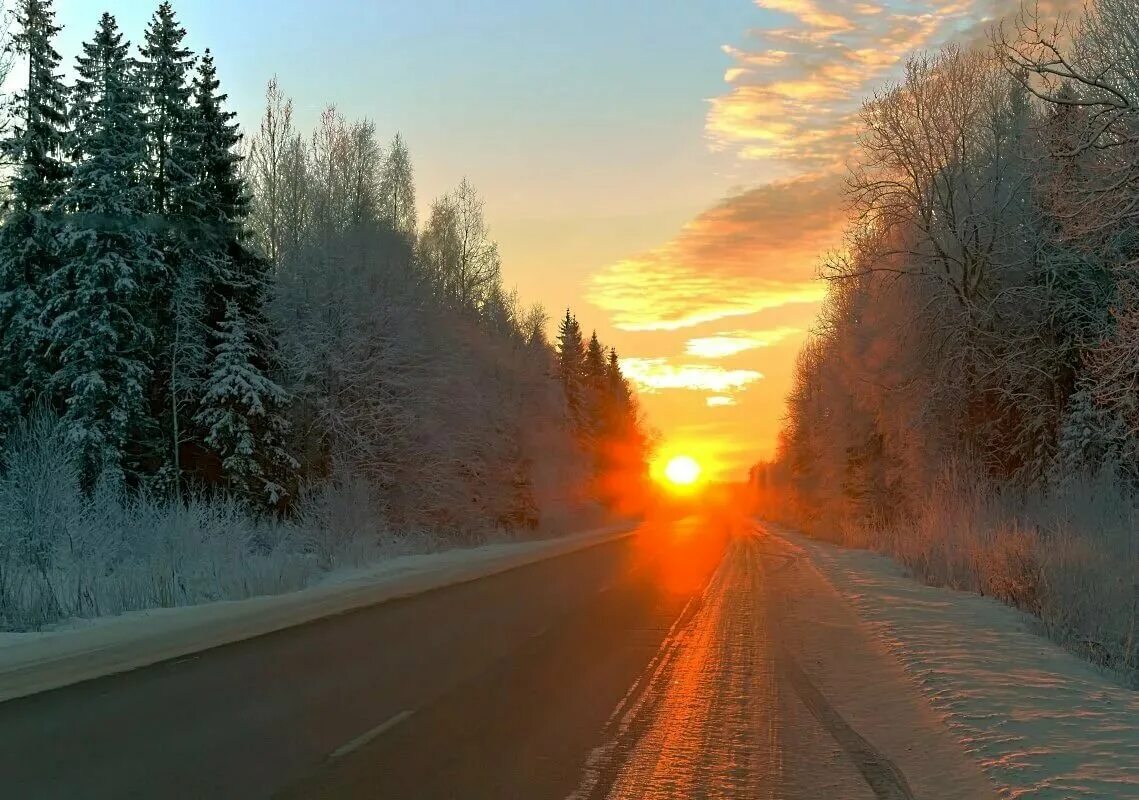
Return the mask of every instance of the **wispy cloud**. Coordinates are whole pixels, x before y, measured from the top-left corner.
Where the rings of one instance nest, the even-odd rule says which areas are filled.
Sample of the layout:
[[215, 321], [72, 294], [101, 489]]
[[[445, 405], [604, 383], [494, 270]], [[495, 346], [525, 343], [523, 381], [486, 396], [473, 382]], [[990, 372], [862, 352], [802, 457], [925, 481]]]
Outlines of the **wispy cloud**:
[[984, 26], [1013, 3], [990, 0], [866, 0], [755, 0], [759, 7], [780, 13], [784, 24], [750, 31], [747, 46], [724, 46], [733, 63], [724, 74], [730, 90], [711, 101], [705, 126], [715, 147], [736, 149], [747, 159], [774, 159], [809, 170], [840, 170], [851, 152], [857, 130], [857, 113], [864, 98], [897, 72], [909, 53], [916, 49], [934, 47]]
[[711, 408], [736, 406], [737, 401], [733, 396], [715, 395], [706, 398], [706, 405]]
[[630, 331], [675, 330], [725, 318], [752, 314], [789, 303], [819, 301], [824, 289], [814, 278], [814, 267], [821, 252], [839, 243], [845, 218], [840, 181], [834, 176], [801, 178], [764, 185], [728, 198], [695, 218], [677, 237], [663, 247], [617, 263], [593, 276], [587, 289], [590, 301], [609, 312], [619, 328]]
[[[737, 147], [746, 158], [773, 158], [813, 169], [840, 169], [853, 144], [857, 113], [864, 98], [900, 72], [900, 67], [912, 50], [936, 48], [948, 42], [982, 43], [988, 30], [996, 21], [1020, 8], [1019, 0], [757, 0], [756, 5], [785, 16], [785, 24], [750, 31], [748, 47], [724, 46], [733, 63], [724, 73], [731, 90], [710, 102], [706, 128], [716, 147]], [[1040, 0], [1041, 13], [1048, 15], [1081, 8], [1084, 0]]]
[[664, 358], [627, 358], [622, 361], [623, 372], [642, 391], [649, 393], [680, 389], [705, 391], [722, 394], [741, 389], [764, 377], [757, 371], [742, 369], [725, 369], [717, 366], [689, 364], [673, 365]]
[[686, 346], [686, 355], [710, 359], [730, 357], [750, 350], [772, 346], [790, 337], [803, 332], [801, 328], [791, 327], [782, 327], [772, 330], [740, 330], [718, 333], [711, 336], [689, 339]]

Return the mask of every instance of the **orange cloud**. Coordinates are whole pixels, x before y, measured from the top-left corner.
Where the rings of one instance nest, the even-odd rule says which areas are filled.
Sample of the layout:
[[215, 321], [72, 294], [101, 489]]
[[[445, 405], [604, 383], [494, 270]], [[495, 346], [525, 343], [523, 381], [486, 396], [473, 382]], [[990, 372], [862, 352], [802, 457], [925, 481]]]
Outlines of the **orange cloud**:
[[644, 392], [651, 393], [663, 390], [682, 389], [707, 391], [722, 394], [741, 389], [764, 377], [757, 371], [741, 369], [730, 370], [719, 367], [706, 365], [673, 365], [663, 358], [624, 358], [622, 362], [622, 368], [626, 376]]
[[811, 2], [813, 0], [757, 0], [758, 6], [792, 15], [808, 26], [812, 28], [835, 32], [849, 31], [853, 26], [853, 22], [841, 13], [827, 9], [828, 3]]
[[820, 253], [839, 244], [845, 219], [840, 180], [824, 176], [771, 183], [727, 198], [689, 223], [675, 239], [658, 249], [619, 262], [592, 276], [587, 287], [588, 300], [611, 314], [617, 327], [628, 331], [675, 330], [730, 317], [744, 316], [787, 304], [820, 301], [825, 289], [813, 276]]
[[[1019, 8], [1019, 0], [916, 0], [909, 2], [830, 0], [754, 0], [759, 7], [787, 15], [793, 24], [749, 31], [750, 48], [724, 47], [734, 64], [726, 70], [730, 91], [710, 102], [706, 120], [707, 134], [716, 149], [735, 148], [745, 159], [774, 159], [810, 170], [841, 170], [852, 152], [858, 112], [863, 99], [895, 74], [911, 51], [937, 47], [951, 40], [976, 41], [997, 18]], [[1053, 0], [1050, 6], [1075, 7], [1080, 0]]]

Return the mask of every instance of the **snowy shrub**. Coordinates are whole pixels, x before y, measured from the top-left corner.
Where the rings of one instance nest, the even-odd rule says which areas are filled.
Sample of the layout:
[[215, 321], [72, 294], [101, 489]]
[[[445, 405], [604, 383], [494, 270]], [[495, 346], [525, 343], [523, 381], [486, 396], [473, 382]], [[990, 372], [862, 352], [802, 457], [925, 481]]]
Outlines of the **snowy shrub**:
[[982, 593], [1034, 614], [1042, 613], [1043, 578], [1039, 535], [1034, 530], [1023, 528], [1014, 521], [998, 531], [976, 547], [977, 578]]
[[374, 490], [361, 478], [338, 477], [304, 495], [293, 520], [252, 516], [244, 503], [221, 496], [190, 495], [178, 502], [145, 491], [129, 492], [111, 475], [103, 476], [88, 493], [83, 491], [77, 448], [68, 440], [64, 423], [46, 412], [19, 425], [8, 441], [0, 479], [0, 629], [29, 631], [70, 618], [103, 616], [150, 608], [180, 606], [298, 590], [314, 582], [331, 570], [364, 566], [395, 555], [440, 548], [440, 539], [427, 533], [394, 535], [389, 528]]
[[376, 559], [378, 552], [393, 550], [395, 540], [384, 523], [383, 508], [374, 491], [367, 481], [339, 471], [327, 484], [307, 492], [303, 497], [296, 523], [297, 535], [307, 552], [311, 552], [323, 568], [330, 569], [340, 566], [360, 566]]
[[[93, 545], [90, 532], [84, 530], [85, 516], [77, 449], [65, 438], [63, 429], [48, 415], [41, 413], [19, 425], [10, 435], [0, 481], [0, 621], [7, 627], [28, 627], [55, 620], [67, 612], [71, 593], [63, 583], [61, 571], [76, 557], [86, 556]], [[76, 597], [83, 598], [82, 585], [75, 587]]]

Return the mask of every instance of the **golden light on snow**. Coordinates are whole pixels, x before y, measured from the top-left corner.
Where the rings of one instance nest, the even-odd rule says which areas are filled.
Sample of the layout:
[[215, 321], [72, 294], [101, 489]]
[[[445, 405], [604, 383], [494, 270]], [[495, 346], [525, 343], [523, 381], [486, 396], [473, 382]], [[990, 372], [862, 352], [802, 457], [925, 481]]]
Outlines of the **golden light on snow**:
[[697, 461], [688, 455], [679, 455], [670, 459], [665, 467], [665, 476], [673, 485], [687, 487], [696, 483], [701, 473], [701, 468]]

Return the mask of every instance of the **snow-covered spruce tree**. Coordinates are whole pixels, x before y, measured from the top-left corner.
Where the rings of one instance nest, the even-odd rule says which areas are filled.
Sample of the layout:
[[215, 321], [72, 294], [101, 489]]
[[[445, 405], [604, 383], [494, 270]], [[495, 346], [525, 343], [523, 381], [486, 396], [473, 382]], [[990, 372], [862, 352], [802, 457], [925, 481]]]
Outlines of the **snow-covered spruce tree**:
[[146, 157], [138, 88], [128, 67], [128, 43], [124, 42], [113, 17], [104, 13], [93, 40], [84, 44], [76, 65], [77, 78], [72, 97], [73, 133], [68, 136], [68, 149], [74, 160], [72, 179], [60, 200], [59, 265], [45, 282], [46, 351], [55, 367], [47, 385], [62, 410], [68, 434], [83, 451], [83, 478], [90, 487], [103, 471], [118, 477], [131, 469], [125, 453], [148, 417], [146, 390], [149, 377], [152, 337], [147, 322], [145, 286], [159, 266], [150, 231], [142, 224], [148, 203], [146, 188], [138, 178]]
[[41, 292], [43, 280], [56, 269], [56, 223], [51, 211], [63, 189], [69, 172], [62, 153], [66, 122], [66, 90], [58, 72], [60, 57], [53, 47], [53, 40], [60, 29], [55, 23], [51, 0], [23, 0], [17, 6], [16, 21], [20, 29], [12, 38], [11, 50], [27, 59], [27, 88], [17, 98], [16, 122], [1, 149], [14, 168], [9, 183], [9, 208], [0, 229], [0, 438], [27, 409], [49, 371], [45, 358]]
[[223, 484], [250, 500], [278, 505], [293, 488], [297, 463], [284, 451], [286, 393], [270, 378], [273, 340], [264, 307], [271, 264], [250, 246], [247, 225], [251, 201], [238, 169], [240, 157], [234, 151], [241, 138], [231, 112], [224, 110], [226, 95], [220, 92], [214, 62], [208, 49], [200, 62], [194, 85], [194, 110], [200, 148], [200, 171], [195, 180], [195, 193], [204, 206], [202, 221], [211, 233], [194, 250], [193, 259], [202, 271], [205, 323], [215, 344], [214, 358], [201, 391], [195, 419], [203, 429], [206, 449], [217, 459]]
[[186, 467], [183, 460], [194, 452], [187, 422], [194, 410], [193, 401], [198, 392], [205, 347], [200, 315], [193, 310], [201, 304], [198, 292], [202, 282], [200, 271], [190, 255], [206, 233], [201, 222], [203, 204], [195, 192], [195, 177], [200, 171], [200, 152], [192, 108], [191, 73], [195, 58], [183, 44], [186, 33], [168, 2], [163, 2], [150, 20], [140, 52], [138, 71], [143, 93], [147, 163], [144, 171], [162, 267], [149, 283], [148, 325], [154, 333], [154, 368], [148, 396], [153, 416], [159, 420], [159, 430], [148, 444], [161, 487], [178, 493]]
[[602, 436], [609, 438], [618, 437], [639, 436], [639, 424], [637, 418], [637, 408], [629, 385], [623, 374], [616, 349], [612, 347], [608, 349], [605, 365], [604, 376], [601, 381], [601, 389], [604, 399], [604, 408], [602, 418]]
[[153, 207], [156, 214], [173, 216], [193, 211], [197, 204], [186, 207], [193, 197], [190, 190], [196, 172], [197, 144], [194, 138], [191, 75], [195, 60], [191, 51], [182, 45], [187, 32], [179, 23], [170, 2], [162, 2], [154, 14], [145, 33], [145, 43], [140, 47], [141, 67], [147, 116], [147, 142], [149, 153], [147, 176], [153, 195]]
[[596, 331], [593, 331], [586, 349], [584, 368], [585, 375], [590, 379], [600, 382], [606, 377], [606, 361], [605, 352], [597, 336]]
[[[223, 109], [228, 95], [219, 92], [219, 84], [212, 56], [208, 48], [200, 60], [193, 82], [193, 124], [196, 130], [195, 139], [199, 148], [196, 164], [198, 171], [193, 177], [193, 191], [202, 206], [202, 222], [209, 235], [200, 249], [212, 253], [244, 245], [249, 238], [247, 220], [250, 213], [250, 197], [239, 171], [240, 155], [235, 151], [241, 139], [234, 113]], [[242, 281], [247, 292], [240, 300], [246, 304], [259, 298], [260, 281]], [[262, 260], [259, 265], [263, 271], [269, 266]], [[238, 291], [237, 283], [231, 289]]]
[[1123, 420], [1114, 411], [1096, 407], [1092, 387], [1079, 387], [1069, 398], [1058, 434], [1057, 451], [1051, 477], [1053, 485], [1061, 486], [1087, 478], [1105, 467], [1120, 472], [1125, 462], [1127, 434]]
[[285, 392], [255, 365], [258, 349], [246, 326], [247, 321], [233, 299], [225, 304], [225, 315], [219, 324], [210, 372], [203, 386], [200, 407], [195, 419], [205, 429], [205, 445], [218, 459], [224, 486], [235, 494], [251, 501], [277, 505], [285, 499], [291, 489], [282, 481], [290, 479], [295, 462], [282, 447], [286, 432], [285, 419], [277, 412], [286, 402]]

